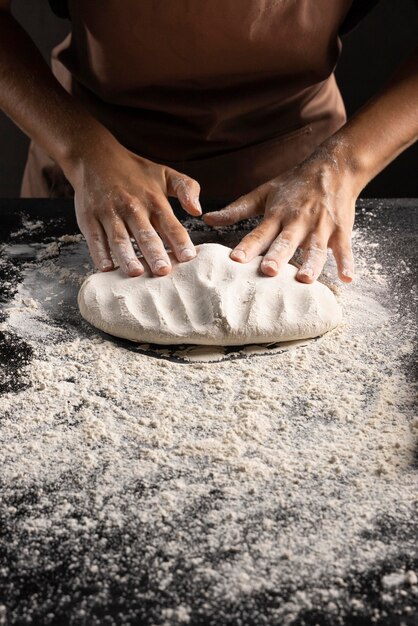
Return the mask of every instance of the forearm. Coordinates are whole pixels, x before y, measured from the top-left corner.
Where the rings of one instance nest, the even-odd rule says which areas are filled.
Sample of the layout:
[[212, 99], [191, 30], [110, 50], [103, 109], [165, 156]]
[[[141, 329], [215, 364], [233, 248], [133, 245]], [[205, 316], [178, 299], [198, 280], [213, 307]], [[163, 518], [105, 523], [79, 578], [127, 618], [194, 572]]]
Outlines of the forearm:
[[353, 116], [330, 140], [331, 151], [337, 155], [338, 161], [347, 170], [354, 175], [358, 192], [404, 150], [418, 140], [418, 47], [399, 68], [385, 87]]
[[0, 107], [23, 131], [46, 151], [63, 169], [69, 178], [78, 159], [89, 150], [91, 146], [111, 138], [110, 133], [101, 125], [78, 103], [64, 89], [55, 78], [31, 39], [8, 12], [0, 10]]

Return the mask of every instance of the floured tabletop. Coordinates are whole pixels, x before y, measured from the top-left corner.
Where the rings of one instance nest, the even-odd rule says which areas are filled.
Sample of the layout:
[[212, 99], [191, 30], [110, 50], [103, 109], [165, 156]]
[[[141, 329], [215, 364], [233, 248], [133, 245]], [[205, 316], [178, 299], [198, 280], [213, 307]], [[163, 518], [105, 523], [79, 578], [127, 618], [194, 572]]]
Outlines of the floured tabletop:
[[[321, 279], [334, 291], [345, 315], [341, 325], [321, 338], [296, 344], [221, 348], [208, 351], [197, 347], [138, 345], [100, 333], [82, 320], [75, 301], [81, 282], [94, 270], [84, 241], [78, 232], [71, 201], [0, 201], [1, 374], [0, 379], [0, 624], [109, 624], [245, 626], [259, 625], [416, 624], [418, 619], [418, 429], [416, 402], [417, 239], [417, 200], [361, 201], [358, 206], [353, 242], [358, 276], [351, 286], [339, 285], [331, 257]], [[213, 231], [199, 220], [186, 219], [194, 243], [214, 241], [233, 246], [247, 225]]]

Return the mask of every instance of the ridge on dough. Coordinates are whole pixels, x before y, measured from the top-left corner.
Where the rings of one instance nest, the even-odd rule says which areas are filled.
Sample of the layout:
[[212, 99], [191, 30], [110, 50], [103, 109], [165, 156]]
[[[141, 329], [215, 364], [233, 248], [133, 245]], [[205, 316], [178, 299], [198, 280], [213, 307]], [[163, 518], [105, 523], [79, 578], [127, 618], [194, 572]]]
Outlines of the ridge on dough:
[[259, 271], [260, 256], [245, 264], [233, 261], [229, 256], [231, 249], [220, 244], [208, 243], [197, 246], [197, 257], [185, 263], [178, 263], [171, 253], [172, 271], [168, 276], [154, 277], [144, 260], [145, 273], [138, 277], [128, 277], [119, 269], [107, 273], [98, 272], [87, 278], [79, 290], [78, 301], [81, 314], [89, 323], [107, 333], [141, 343], [167, 344], [237, 345], [286, 341], [316, 337], [336, 327], [341, 319], [341, 310], [332, 291], [321, 283], [305, 284], [296, 280], [296, 268], [288, 263], [276, 277], [266, 277]]

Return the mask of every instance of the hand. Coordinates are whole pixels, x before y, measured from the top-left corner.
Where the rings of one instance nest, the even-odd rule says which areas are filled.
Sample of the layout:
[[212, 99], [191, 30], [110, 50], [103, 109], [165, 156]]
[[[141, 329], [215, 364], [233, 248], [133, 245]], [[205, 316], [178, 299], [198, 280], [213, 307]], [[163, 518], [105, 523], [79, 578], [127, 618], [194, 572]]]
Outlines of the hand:
[[263, 253], [264, 257], [261, 263], [261, 271], [268, 276], [275, 276], [292, 257], [298, 247], [303, 248], [303, 263], [297, 274], [297, 280], [310, 284], [319, 276], [327, 258], [327, 247], [331, 248], [337, 263], [339, 278], [345, 282], [351, 282], [354, 274], [351, 235], [354, 219], [356, 194], [354, 177], [343, 164], [340, 149], [333, 152], [332, 143], [324, 144], [308, 159], [291, 170], [266, 183], [219, 211], [205, 214], [203, 218], [208, 225], [217, 226], [231, 225], [249, 217], [264, 214], [264, 218], [254, 230], [243, 238], [230, 255], [233, 260], [244, 263]]
[[135, 239], [152, 272], [156, 275], [165, 275], [171, 272], [170, 260], [164, 246], [163, 241], [171, 248], [179, 262], [188, 261], [197, 255], [187, 231], [175, 216], [167, 199], [168, 195], [177, 197], [185, 211], [194, 216], [201, 215], [199, 199], [200, 186], [196, 181], [172, 169], [155, 163], [140, 157], [123, 148], [118, 142], [106, 140], [106, 144], [93, 147], [79, 161], [68, 177], [75, 190], [75, 205], [78, 224], [87, 242], [90, 253], [97, 268], [102, 271], [114, 270], [114, 264], [111, 258], [110, 249], [124, 274], [131, 276], [140, 276], [145, 270], [134, 250], [130, 237]]

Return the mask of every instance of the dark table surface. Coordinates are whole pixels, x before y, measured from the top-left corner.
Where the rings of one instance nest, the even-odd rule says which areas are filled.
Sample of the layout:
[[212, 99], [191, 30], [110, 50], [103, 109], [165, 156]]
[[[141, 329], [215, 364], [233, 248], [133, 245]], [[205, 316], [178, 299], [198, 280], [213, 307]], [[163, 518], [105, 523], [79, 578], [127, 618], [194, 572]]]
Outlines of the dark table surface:
[[[397, 302], [398, 310], [409, 320], [416, 316], [418, 298], [417, 283], [418, 254], [417, 237], [418, 215], [418, 199], [395, 199], [391, 200], [364, 200], [359, 202], [356, 217], [356, 228], [362, 228], [376, 243], [375, 260], [384, 267], [392, 296]], [[7, 303], [13, 299], [22, 277], [24, 264], [34, 259], [39, 246], [55, 241], [57, 237], [79, 233], [76, 223], [72, 201], [3, 199], [0, 203], [0, 323], [7, 319]], [[29, 342], [14, 333], [0, 331], [0, 393], [18, 390], [23, 383], [20, 373], [32, 358], [32, 349]], [[80, 323], [73, 291], [67, 296], [66, 305], [59, 311], [51, 310], [51, 322], [56, 326], [69, 320], [74, 325]], [[418, 614], [415, 609], [412, 613], [401, 618], [395, 614], [379, 624], [412, 626], [418, 624]], [[193, 241], [214, 240], [214, 232], [196, 222], [190, 229]], [[410, 376], [416, 376], [416, 354], [408, 357], [407, 369]], [[22, 227], [27, 220], [34, 222], [41, 220], [43, 226], [32, 230]], [[227, 238], [232, 242], [242, 235], [242, 230], [232, 229]], [[366, 626], [366, 622], [356, 620], [344, 623]], [[87, 255], [82, 262], [90, 262]], [[402, 271], [402, 267], [409, 267], [408, 271]], [[311, 622], [320, 624], [326, 622]]]

